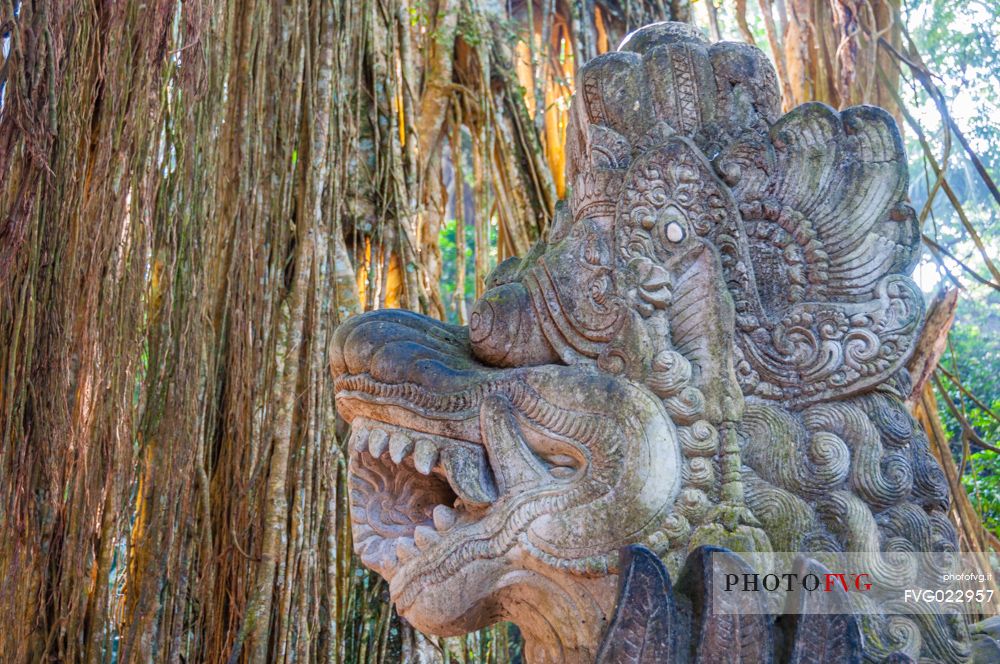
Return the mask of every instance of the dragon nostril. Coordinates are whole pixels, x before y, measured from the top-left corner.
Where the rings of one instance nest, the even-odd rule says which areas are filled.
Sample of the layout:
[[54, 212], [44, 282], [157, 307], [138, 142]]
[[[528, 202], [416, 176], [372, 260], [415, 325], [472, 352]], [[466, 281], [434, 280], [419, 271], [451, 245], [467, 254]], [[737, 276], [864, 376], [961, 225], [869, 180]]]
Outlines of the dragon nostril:
[[475, 306], [470, 318], [470, 338], [473, 343], [479, 342], [489, 337], [492, 332], [494, 319], [495, 317], [493, 307], [488, 301], [480, 300]]
[[523, 284], [516, 282], [510, 282], [496, 287], [486, 292], [476, 303], [470, 318], [469, 335], [473, 353], [479, 361], [495, 366], [521, 366], [542, 364], [557, 361], [558, 357], [547, 340], [535, 312], [531, 297]]

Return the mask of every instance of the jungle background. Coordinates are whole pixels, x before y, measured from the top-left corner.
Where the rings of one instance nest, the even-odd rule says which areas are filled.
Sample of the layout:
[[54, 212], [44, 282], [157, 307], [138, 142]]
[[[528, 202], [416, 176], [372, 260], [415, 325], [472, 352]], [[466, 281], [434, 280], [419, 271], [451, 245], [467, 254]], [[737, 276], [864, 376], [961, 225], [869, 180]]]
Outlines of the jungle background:
[[453, 0], [91, 0], [0, 0], [0, 660], [15, 662], [515, 662], [521, 659], [517, 629], [504, 624], [463, 638], [425, 639], [392, 613], [383, 581], [360, 568], [351, 552], [342, 427], [336, 422], [327, 353], [336, 323], [359, 311], [396, 306], [463, 323], [490, 267], [544, 237], [556, 200], [565, 193], [563, 135], [578, 64], [614, 47], [629, 30], [659, 19], [690, 20], [712, 38], [754, 42], [775, 61], [786, 109], [813, 99], [838, 107], [874, 102], [896, 115], [911, 159], [911, 199], [923, 225], [925, 255], [916, 275], [929, 298], [930, 318], [911, 368], [917, 384], [911, 401], [956, 492], [951, 512], [966, 551], [1000, 550], [1000, 292], [1000, 190], [1000, 4], [995, 0]]

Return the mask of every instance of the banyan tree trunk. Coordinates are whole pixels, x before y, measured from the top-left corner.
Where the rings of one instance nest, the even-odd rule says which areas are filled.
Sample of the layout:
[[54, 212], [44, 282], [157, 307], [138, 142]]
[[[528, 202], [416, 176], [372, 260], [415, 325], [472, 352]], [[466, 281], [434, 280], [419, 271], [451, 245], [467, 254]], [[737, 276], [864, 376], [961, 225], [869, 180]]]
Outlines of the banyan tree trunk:
[[[67, 3], [24, 0], [0, 3], [0, 612], [0, 658], [21, 662], [156, 662], [395, 661], [419, 640], [393, 617], [382, 582], [356, 568], [351, 554], [344, 461], [326, 359], [336, 323], [365, 308], [397, 305], [444, 317], [439, 233], [455, 200], [472, 202], [460, 229], [471, 247], [475, 289], [497, 257], [526, 252], [545, 230], [557, 197], [543, 145], [546, 128], [528, 114], [509, 38], [526, 7], [458, 0], [359, 2], [272, 1]], [[500, 632], [466, 639], [465, 658], [504, 660], [509, 637]], [[595, 31], [593, 10], [547, 2], [533, 7]], [[581, 36], [566, 34], [568, 50], [581, 50]]]
[[[277, 662], [395, 661], [424, 642], [393, 617], [382, 582], [355, 567], [351, 552], [344, 460], [326, 358], [336, 323], [363, 309], [399, 305], [443, 318], [452, 309], [441, 292], [441, 229], [454, 217], [459, 302], [465, 296], [466, 250], [473, 295], [495, 260], [524, 252], [543, 234], [565, 184], [560, 179], [564, 122], [558, 103], [579, 64], [614, 46], [626, 32], [652, 20], [688, 18], [687, 2], [475, 2], [467, 0], [325, 2], [250, 0], [76, 3], [25, 1], [0, 3], [0, 619], [0, 659], [22, 662]], [[891, 106], [849, 60], [869, 47], [841, 43], [854, 29], [849, 12], [831, 17], [829, 3], [792, 3], [780, 19], [786, 104], [817, 98], [839, 106], [864, 100]], [[502, 661], [516, 649], [516, 637], [500, 630], [460, 640], [457, 655], [464, 661]], [[510, 37], [512, 26], [528, 26], [527, 67]], [[835, 40], [816, 25], [837, 24]]]

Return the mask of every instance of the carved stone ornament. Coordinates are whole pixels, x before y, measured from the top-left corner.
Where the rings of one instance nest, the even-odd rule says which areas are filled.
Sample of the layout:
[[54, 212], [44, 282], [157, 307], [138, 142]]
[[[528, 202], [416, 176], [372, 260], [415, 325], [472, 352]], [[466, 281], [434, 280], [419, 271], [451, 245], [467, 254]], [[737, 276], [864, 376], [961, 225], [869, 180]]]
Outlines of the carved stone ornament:
[[[363, 563], [385, 577], [400, 615], [427, 634], [457, 635], [507, 619], [525, 635], [527, 662], [775, 661], [765, 636], [703, 621], [701, 629], [662, 602], [700, 607], [705, 595], [697, 570], [706, 545], [740, 551], [865, 551], [880, 574], [895, 574], [882, 551], [955, 551], [957, 537], [947, 518], [947, 485], [921, 430], [902, 405], [910, 383], [902, 368], [923, 322], [923, 297], [909, 277], [919, 253], [918, 222], [905, 200], [908, 176], [901, 140], [891, 115], [873, 106], [836, 111], [822, 104], [805, 104], [782, 116], [774, 71], [761, 51], [742, 43], [709, 44], [687, 24], [663, 23], [641, 29], [579, 71], [567, 139], [569, 196], [559, 204], [548, 238], [524, 257], [497, 266], [465, 329], [401, 310], [374, 311], [349, 320], [338, 328], [331, 360], [338, 412], [351, 424], [349, 464], [354, 546]], [[846, 660], [805, 656], [797, 661], [971, 661], [967, 624], [953, 616], [864, 616], [833, 624], [799, 620], [793, 633], [836, 631]], [[642, 634], [650, 649], [624, 647], [614, 634]], [[651, 617], [640, 620], [617, 604], [647, 606]], [[757, 649], [728, 648], [734, 633]], [[647, 639], [666, 630], [677, 637], [659, 645]], [[689, 589], [672, 599], [670, 576]]]

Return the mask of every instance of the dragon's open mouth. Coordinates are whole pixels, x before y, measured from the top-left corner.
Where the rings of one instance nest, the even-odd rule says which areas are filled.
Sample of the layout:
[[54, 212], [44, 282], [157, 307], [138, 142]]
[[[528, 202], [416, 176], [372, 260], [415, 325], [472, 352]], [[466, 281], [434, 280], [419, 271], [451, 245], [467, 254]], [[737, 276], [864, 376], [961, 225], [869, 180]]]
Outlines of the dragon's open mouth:
[[484, 448], [475, 443], [419, 432], [359, 416], [353, 421], [350, 448], [352, 517], [355, 548], [364, 563], [391, 581], [398, 570], [435, 547], [452, 532], [481, 520], [487, 508], [497, 500], [496, 482]]

